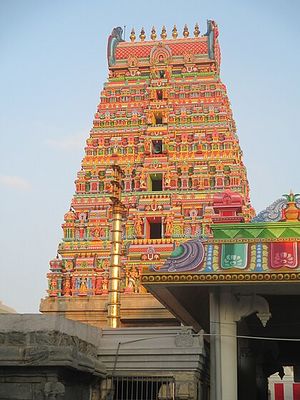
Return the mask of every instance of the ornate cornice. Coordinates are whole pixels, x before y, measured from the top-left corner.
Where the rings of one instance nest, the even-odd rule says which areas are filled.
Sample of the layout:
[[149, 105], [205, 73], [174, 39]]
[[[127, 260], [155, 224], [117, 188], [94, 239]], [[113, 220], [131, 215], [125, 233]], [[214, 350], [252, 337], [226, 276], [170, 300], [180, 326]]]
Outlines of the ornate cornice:
[[205, 273], [158, 273], [154, 274], [145, 272], [142, 277], [142, 284], [147, 287], [150, 285], [163, 285], [165, 286], [177, 284], [212, 284], [210, 285], [218, 284], [242, 284], [253, 283], [257, 284], [266, 282], [271, 283], [300, 283], [300, 272], [288, 272], [261, 273], [249, 273], [245, 272], [231, 273], [215, 273], [211, 274]]
[[212, 225], [212, 229], [214, 238], [214, 241], [225, 240], [226, 242], [230, 240], [237, 242], [245, 240], [248, 241], [253, 239], [257, 239], [261, 241], [275, 241], [276, 239], [285, 240], [289, 239], [298, 240], [300, 239], [300, 222], [258, 222], [256, 223], [230, 224], [220, 224]]

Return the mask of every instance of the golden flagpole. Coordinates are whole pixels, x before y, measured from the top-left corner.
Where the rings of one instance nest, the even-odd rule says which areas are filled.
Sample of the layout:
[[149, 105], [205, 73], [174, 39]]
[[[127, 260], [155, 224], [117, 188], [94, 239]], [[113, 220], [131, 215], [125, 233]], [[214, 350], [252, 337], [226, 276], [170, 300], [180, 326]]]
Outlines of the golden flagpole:
[[122, 171], [118, 165], [113, 165], [113, 179], [111, 183], [112, 187], [112, 193], [110, 197], [112, 204], [112, 217], [111, 240], [111, 261], [109, 277], [108, 310], [108, 326], [112, 328], [117, 328], [120, 324], [120, 302], [121, 280], [121, 266], [122, 244], [122, 220], [125, 208], [121, 201], [121, 195], [122, 189], [121, 185]]

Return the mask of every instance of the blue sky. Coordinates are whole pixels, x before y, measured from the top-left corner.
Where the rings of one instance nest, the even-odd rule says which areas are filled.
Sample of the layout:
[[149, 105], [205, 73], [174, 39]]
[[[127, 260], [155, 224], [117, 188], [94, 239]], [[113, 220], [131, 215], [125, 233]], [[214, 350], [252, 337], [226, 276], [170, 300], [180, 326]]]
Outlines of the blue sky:
[[300, 6], [299, 1], [255, 1], [156, 1], [120, 1], [72, 0], [1, 0], [0, 5], [0, 102], [0, 144], [1, 148], [0, 169], [1, 222], [0, 299], [20, 312], [37, 312], [40, 299], [45, 293], [49, 260], [56, 255], [57, 246], [62, 236], [61, 225], [64, 213], [68, 210], [74, 190], [74, 180], [82, 158], [85, 141], [89, 134], [102, 86], [107, 76], [106, 49], [107, 39], [113, 27], [126, 25], [127, 37], [132, 26], [138, 31], [143, 25], [148, 35], [153, 24], [159, 31], [164, 23], [169, 34], [175, 22], [181, 31], [186, 22], [192, 31], [195, 22], [199, 22], [202, 33], [206, 32], [206, 19], [215, 19], [219, 26], [222, 55], [221, 77], [227, 87], [237, 127], [251, 189], [252, 203], [258, 212], [291, 188], [300, 193], [299, 164], [299, 125], [297, 118], [299, 114], [300, 86], [299, 18]]

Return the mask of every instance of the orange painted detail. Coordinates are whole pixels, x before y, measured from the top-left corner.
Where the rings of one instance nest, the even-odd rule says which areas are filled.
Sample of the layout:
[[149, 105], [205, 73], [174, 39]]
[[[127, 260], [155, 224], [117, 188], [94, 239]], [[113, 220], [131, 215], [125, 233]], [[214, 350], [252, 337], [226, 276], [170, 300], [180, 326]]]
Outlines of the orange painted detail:
[[[166, 43], [172, 55], [175, 56], [182, 55], [186, 53], [195, 54], [207, 54], [208, 50], [207, 43], [199, 40], [199, 41], [188, 42], [178, 43], [172, 43], [169, 41]], [[130, 46], [122, 46], [117, 47], [116, 52], [116, 60], [122, 59], [126, 59], [133, 56], [135, 57], [142, 58], [150, 57], [151, 51], [154, 47], [152, 41], [144, 44], [138, 44], [135, 46], [130, 45]]]

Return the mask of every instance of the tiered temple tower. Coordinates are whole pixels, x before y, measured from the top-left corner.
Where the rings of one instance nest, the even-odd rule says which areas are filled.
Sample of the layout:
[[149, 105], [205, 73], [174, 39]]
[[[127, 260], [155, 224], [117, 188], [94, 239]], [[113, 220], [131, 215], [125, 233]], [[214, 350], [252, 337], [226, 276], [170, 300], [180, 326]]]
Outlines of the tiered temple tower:
[[122, 28], [115, 28], [109, 38], [107, 51], [109, 76], [104, 86], [85, 150], [85, 156], [76, 180], [76, 191], [69, 210], [65, 215], [63, 229], [64, 237], [58, 248], [58, 257], [50, 262], [48, 297], [41, 302], [41, 312], [60, 312], [69, 317], [100, 326], [106, 325], [106, 314], [110, 260], [111, 196], [112, 164], [118, 164], [124, 172], [122, 180], [122, 199], [128, 214], [124, 217], [121, 321], [124, 326], [175, 322], [174, 318], [139, 284], [142, 268], [158, 269], [162, 265], [177, 244], [190, 238], [210, 235], [210, 223], [218, 221], [249, 221], [253, 213], [249, 200], [248, 182], [225, 85], [220, 81], [220, 50], [218, 40], [218, 29], [215, 21], [208, 21], [207, 32], [202, 36], [197, 23], [192, 36], [185, 25], [182, 38], [174, 25], [172, 37], [168, 38], [164, 26], [159, 36], [153, 27], [149, 40], [142, 28], [137, 42], [135, 31], [131, 31], [130, 42], [122, 40]]

